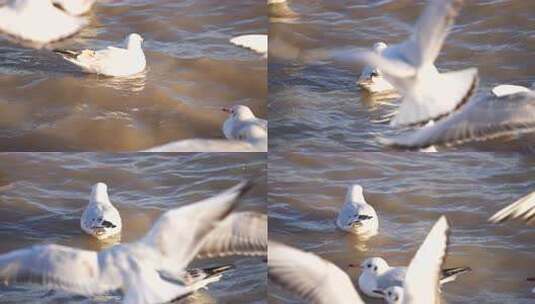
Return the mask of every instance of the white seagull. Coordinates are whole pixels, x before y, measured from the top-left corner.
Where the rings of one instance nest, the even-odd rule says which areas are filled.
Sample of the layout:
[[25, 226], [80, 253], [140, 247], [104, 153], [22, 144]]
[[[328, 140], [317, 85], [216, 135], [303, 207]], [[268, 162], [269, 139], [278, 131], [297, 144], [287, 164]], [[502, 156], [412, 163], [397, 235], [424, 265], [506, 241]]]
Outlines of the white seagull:
[[[382, 257], [375, 257], [366, 259], [361, 265], [362, 272], [358, 279], [358, 283], [359, 287], [363, 293], [371, 297], [384, 297], [386, 289], [393, 286], [403, 287], [406, 291], [409, 286], [409, 291], [414, 292], [418, 285], [426, 286], [430, 288], [421, 288], [430, 292], [436, 289], [429, 284], [434, 284], [435, 274], [428, 272], [436, 269], [436, 283], [444, 284], [455, 280], [459, 274], [471, 271], [471, 267], [458, 267], [445, 269], [441, 269], [442, 262], [446, 253], [448, 224], [444, 216], [437, 222], [420, 247], [408, 267], [391, 267]], [[425, 303], [435, 303], [433, 300]]]
[[119, 235], [121, 233], [122, 225], [122, 221], [119, 212], [112, 204], [109, 199], [107, 191], [107, 185], [103, 183], [98, 183], [93, 186], [89, 203], [83, 213], [81, 219], [81, 227], [83, 231], [99, 240], [102, 240]]
[[0, 31], [17, 40], [30, 43], [35, 47], [42, 47], [47, 44], [67, 38], [77, 33], [88, 24], [87, 20], [83, 18], [69, 15], [60, 9], [54, 6], [51, 0], [8, 0], [6, 4], [0, 8]]
[[337, 226], [342, 230], [367, 238], [376, 235], [378, 231], [379, 221], [377, 214], [373, 207], [367, 203], [363, 195], [363, 188], [359, 185], [355, 184], [348, 187], [347, 193], [344, 205], [340, 211], [336, 221]]
[[223, 108], [222, 110], [230, 114], [224, 123], [222, 129], [225, 136], [228, 140], [216, 139], [204, 139], [198, 138], [181, 140], [154, 147], [141, 152], [267, 152], [267, 120], [256, 118], [252, 112], [247, 106], [240, 105], [236, 105], [230, 108]]
[[427, 126], [392, 137], [381, 137], [377, 140], [384, 145], [402, 149], [420, 149], [429, 147], [433, 145], [442, 146], [453, 146], [475, 141], [483, 141], [506, 136], [518, 135], [535, 132], [535, 91], [517, 93], [498, 97], [491, 96], [472, 100], [461, 109], [432, 125]]
[[237, 205], [239, 198], [251, 187], [251, 183], [242, 182], [236, 186], [217, 195], [199, 202], [167, 211], [159, 218], [147, 234], [141, 239], [132, 243], [117, 245], [99, 252], [78, 249], [57, 245], [39, 245], [6, 253], [0, 256], [0, 281], [6, 283], [32, 283], [41, 284], [54, 289], [59, 289], [86, 296], [98, 295], [118, 290], [124, 294], [123, 304], [136, 304], [165, 303], [190, 293], [192, 289], [183, 282], [186, 267], [202, 249], [206, 239], [232, 211]]
[[348, 275], [334, 264], [312, 253], [307, 253], [297, 249], [271, 241], [270, 240], [268, 254], [268, 277], [274, 282], [305, 300], [307, 303], [320, 304], [329, 304], [333, 303], [342, 304], [364, 304], [358, 293], [355, 289]]
[[[357, 81], [358, 86], [364, 90], [372, 94], [384, 94], [391, 93], [395, 91], [394, 87], [386, 80], [380, 70], [376, 68], [369, 66], [365, 66], [360, 76]], [[383, 42], [379, 42], [373, 45], [373, 51], [379, 55], [387, 48], [387, 44]]]
[[96, 1], [97, 0], [52, 0], [53, 3], [61, 8], [66, 12], [71, 15], [75, 16], [79, 16], [88, 13]]
[[429, 0], [423, 13], [417, 21], [416, 26], [411, 36], [400, 44], [389, 46], [379, 54], [372, 52], [360, 52], [356, 53], [347, 51], [333, 52], [333, 56], [342, 60], [360, 61], [379, 69], [389, 83], [402, 95], [401, 104], [398, 112], [391, 122], [391, 126], [407, 126], [424, 124], [430, 120], [437, 120], [449, 114], [463, 105], [471, 96], [477, 86], [477, 69], [473, 68], [440, 74], [433, 64], [439, 53], [445, 39], [461, 7], [463, 0]]
[[126, 39], [126, 49], [110, 46], [105, 49], [96, 51], [92, 50], [85, 50], [77, 51], [56, 49], [55, 52], [59, 54], [68, 61], [78, 66], [88, 73], [94, 73], [114, 77], [123, 77], [135, 75], [145, 70], [146, 65], [146, 61], [142, 46], [143, 39], [138, 33], [132, 33]]
[[493, 223], [500, 223], [505, 221], [509, 219], [514, 219], [519, 218], [527, 223], [535, 223], [535, 192], [531, 192], [531, 193], [523, 197], [506, 207], [502, 209], [489, 218], [489, 221]]
[[261, 55], [265, 58], [267, 58], [268, 52], [268, 36], [261, 34], [252, 34], [250, 35], [245, 35], [234, 37], [230, 40], [231, 43], [238, 46], [249, 49]]
[[267, 120], [256, 118], [255, 116], [249, 107], [242, 105], [235, 105], [229, 108], [223, 108], [222, 111], [229, 113], [229, 116], [223, 125], [223, 132], [226, 138], [230, 140], [239, 140], [249, 142], [263, 141], [267, 139]]

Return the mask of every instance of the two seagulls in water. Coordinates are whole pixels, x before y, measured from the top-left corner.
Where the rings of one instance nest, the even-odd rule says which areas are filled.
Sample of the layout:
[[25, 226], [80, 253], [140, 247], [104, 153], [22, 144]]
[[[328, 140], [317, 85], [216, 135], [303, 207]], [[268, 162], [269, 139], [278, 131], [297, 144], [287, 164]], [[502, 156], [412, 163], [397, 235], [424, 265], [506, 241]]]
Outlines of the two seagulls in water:
[[448, 146], [531, 132], [535, 131], [535, 95], [530, 89], [515, 86], [503, 85], [495, 87], [492, 91], [495, 97], [488, 97], [481, 99], [471, 98], [475, 91], [478, 83], [477, 69], [473, 68], [453, 72], [439, 73], [434, 64], [446, 37], [462, 6], [463, 0], [429, 0], [410, 37], [401, 43], [389, 47], [381, 41], [375, 45], [372, 52], [360, 52], [336, 51], [332, 54], [335, 59], [354, 62], [359, 61], [367, 64], [357, 82], [365, 90], [373, 94], [386, 94], [397, 92], [402, 96], [399, 110], [391, 121], [391, 125], [397, 127], [420, 127], [412, 131], [393, 137], [379, 138], [379, 142], [387, 146], [406, 149], [423, 149], [439, 145]]
[[[332, 303], [349, 304], [364, 303], [348, 275], [334, 264], [315, 255], [271, 241], [270, 240], [268, 256], [268, 275], [271, 280], [292, 292], [303, 298], [308, 302], [322, 304]], [[404, 277], [394, 285], [380, 292], [385, 293], [385, 299], [388, 303], [421, 304], [437, 303], [440, 296], [439, 290], [442, 264], [446, 255], [449, 236], [449, 224], [443, 215], [432, 228], [411, 261]], [[378, 276], [370, 275], [369, 282], [377, 282]]]
[[[251, 183], [243, 182], [211, 198], [192, 204], [170, 210], [161, 215], [147, 234], [136, 242], [116, 245], [110, 248], [97, 252], [56, 245], [37, 245], [0, 255], [0, 281], [7, 283], [32, 283], [87, 296], [93, 296], [119, 291], [124, 295], [123, 302], [128, 304], [145, 303], [165, 303], [185, 296], [213, 281], [218, 279], [221, 272], [228, 269], [228, 266], [212, 268], [202, 271], [187, 271], [186, 267], [195, 258], [228, 256], [235, 255], [258, 256], [266, 255], [267, 247], [267, 216], [251, 212], [233, 212], [242, 196], [252, 187]], [[104, 184], [100, 183], [94, 186], [90, 203], [82, 221], [83, 230], [98, 238], [110, 237], [120, 232], [120, 218], [115, 208], [111, 211]], [[104, 226], [112, 226], [103, 222], [109, 222], [118, 229], [101, 231]]]

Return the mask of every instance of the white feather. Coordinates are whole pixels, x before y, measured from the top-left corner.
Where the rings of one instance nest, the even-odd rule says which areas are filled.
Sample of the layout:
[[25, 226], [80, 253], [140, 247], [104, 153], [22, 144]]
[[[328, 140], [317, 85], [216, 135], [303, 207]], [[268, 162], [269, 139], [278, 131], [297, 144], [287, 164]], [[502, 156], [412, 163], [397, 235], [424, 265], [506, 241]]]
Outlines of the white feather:
[[31, 42], [34, 47], [42, 47], [47, 44], [64, 39], [73, 35], [80, 31], [88, 23], [84, 18], [71, 16], [62, 11], [54, 6], [50, 0], [9, 0], [6, 5], [0, 8], [0, 32], [3, 32], [16, 39], [26, 42]]

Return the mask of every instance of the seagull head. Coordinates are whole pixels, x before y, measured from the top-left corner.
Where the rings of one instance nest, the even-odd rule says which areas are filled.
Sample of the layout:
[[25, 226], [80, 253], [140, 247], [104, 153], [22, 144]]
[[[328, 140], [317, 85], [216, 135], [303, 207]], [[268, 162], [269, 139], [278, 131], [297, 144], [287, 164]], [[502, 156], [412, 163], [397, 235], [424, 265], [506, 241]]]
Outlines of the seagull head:
[[246, 120], [255, 118], [255, 116], [249, 107], [242, 105], [235, 105], [229, 108], [223, 108], [222, 111], [229, 113], [231, 118], [241, 120]]
[[376, 275], [380, 275], [385, 272], [390, 268], [388, 264], [383, 258], [379, 257], [371, 257], [373, 258], [368, 258], [361, 263], [361, 268], [363, 272], [372, 274]]
[[346, 200], [351, 201], [364, 201], [363, 192], [363, 187], [358, 184], [353, 184], [349, 186], [348, 187], [346, 198]]
[[382, 42], [376, 42], [373, 47], [373, 51], [378, 54], [380, 54], [388, 47], [386, 43]]
[[388, 304], [400, 304], [403, 302], [403, 298], [404, 290], [402, 287], [398, 286], [392, 286], [383, 291], [383, 295], [385, 300]]
[[129, 49], [136, 48], [140, 48], [144, 40], [140, 35], [136, 33], [131, 33], [133, 34], [128, 35], [127, 40], [127, 48]]

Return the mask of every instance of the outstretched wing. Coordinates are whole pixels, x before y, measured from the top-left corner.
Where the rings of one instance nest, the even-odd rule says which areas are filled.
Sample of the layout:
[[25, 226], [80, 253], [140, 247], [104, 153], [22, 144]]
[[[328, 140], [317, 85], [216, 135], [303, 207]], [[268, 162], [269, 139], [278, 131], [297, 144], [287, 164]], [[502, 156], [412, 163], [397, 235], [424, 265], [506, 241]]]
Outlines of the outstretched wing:
[[160, 259], [161, 270], [173, 273], [180, 273], [198, 253], [202, 247], [208, 234], [218, 227], [218, 224], [229, 215], [236, 206], [239, 198], [253, 185], [249, 182], [243, 182], [215, 196], [190, 205], [170, 210], [163, 214], [157, 221], [145, 237], [134, 245], [144, 245], [146, 249], [156, 253]]
[[344, 50], [329, 51], [327, 55], [317, 55], [319, 56], [323, 56], [331, 58], [336, 61], [348, 64], [354, 64], [359, 62], [381, 70], [385, 74], [387, 74], [397, 78], [405, 78], [414, 76], [416, 73], [416, 69], [412, 66], [400, 60], [391, 59], [371, 51], [360, 51], [348, 49]]
[[263, 256], [267, 255], [268, 236], [267, 225], [267, 215], [251, 212], [241, 212], [232, 214], [224, 220], [209, 234], [198, 255], [199, 258], [208, 257], [218, 257], [234, 255], [259, 256]]
[[268, 254], [268, 274], [269, 278], [286, 289], [294, 293], [305, 300], [309, 303], [322, 304], [332, 303], [345, 304], [362, 304], [364, 303], [355, 289], [348, 275], [332, 263], [325, 260], [311, 253], [309, 253], [274, 242], [270, 242]]
[[495, 223], [499, 223], [511, 219], [520, 218], [527, 223], [535, 222], [535, 192], [533, 192], [516, 201], [512, 204], [502, 209], [492, 216], [488, 221]]
[[452, 146], [474, 141], [481, 141], [511, 135], [535, 132], [535, 92], [519, 93], [499, 98], [493, 97], [489, 99], [470, 100], [465, 106], [452, 115], [437, 122], [433, 125], [425, 127], [393, 137], [378, 138], [382, 144], [396, 148], [413, 149], [425, 148], [434, 145]]
[[416, 68], [427, 64], [432, 64], [438, 56], [445, 40], [462, 6], [464, 0], [429, 0], [423, 12], [417, 20], [413, 33], [408, 40], [401, 44], [399, 49], [405, 56]]
[[432, 304], [439, 303], [439, 283], [442, 265], [446, 255], [449, 237], [449, 226], [446, 219], [443, 215], [435, 224], [420, 247], [411, 261], [407, 270], [404, 283], [404, 295], [403, 304]]
[[258, 145], [254, 145], [248, 142], [235, 140], [211, 139], [186, 139], [151, 148], [141, 152], [262, 152], [266, 152], [264, 148]]
[[101, 270], [99, 266], [98, 256], [96, 252], [76, 249], [57, 245], [38, 245], [31, 247], [13, 251], [0, 256], [0, 281], [7, 283], [30, 283], [43, 285], [53, 289], [59, 289], [84, 295], [90, 295], [101, 294], [107, 291], [114, 290], [120, 287], [121, 279], [114, 280], [111, 276], [103, 280], [99, 277]]
[[[50, 1], [34, 1], [21, 9], [14, 7], [10, 4], [0, 7], [0, 32], [4, 32], [14, 38], [28, 42], [32, 42], [34, 47], [40, 47], [69, 37], [77, 33], [89, 23], [83, 18], [71, 16], [53, 6]], [[12, 5], [16, 5], [15, 1]]]

